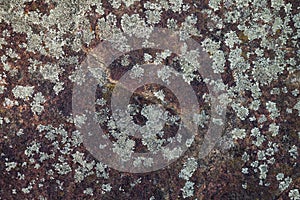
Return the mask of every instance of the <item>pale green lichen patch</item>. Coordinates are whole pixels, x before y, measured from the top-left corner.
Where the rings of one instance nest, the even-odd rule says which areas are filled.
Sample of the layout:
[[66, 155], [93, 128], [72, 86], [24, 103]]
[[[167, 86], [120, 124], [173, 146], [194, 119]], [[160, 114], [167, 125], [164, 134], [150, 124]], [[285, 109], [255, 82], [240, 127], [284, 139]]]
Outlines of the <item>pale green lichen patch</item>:
[[181, 190], [182, 190], [182, 194], [183, 198], [192, 197], [194, 193], [194, 185], [196, 184], [190, 181], [187, 181], [184, 186]]
[[234, 129], [233, 131], [232, 129], [231, 135], [232, 133], [232, 138], [235, 139], [244, 139], [246, 137], [246, 133], [245, 129]]
[[189, 180], [189, 179], [193, 174], [196, 170], [198, 166], [198, 164], [195, 158], [189, 158], [185, 164], [184, 165], [183, 169], [180, 171], [179, 176], [181, 178], [186, 179], [184, 180]]
[[290, 190], [288, 195], [291, 200], [295, 200], [300, 199], [300, 194], [298, 189], [294, 189]]
[[300, 116], [300, 101], [298, 101], [294, 106], [293, 108], [297, 110], [298, 110], [299, 114], [297, 115]]
[[24, 100], [28, 100], [30, 96], [31, 98], [34, 91], [34, 86], [24, 86], [18, 85], [12, 89], [12, 93], [13, 93], [15, 98], [23, 99]]
[[56, 65], [47, 64], [42, 66], [41, 66], [39, 71], [40, 71], [41, 74], [45, 80], [50, 80], [51, 82], [55, 82], [59, 80], [59, 74], [61, 73], [62, 69], [61, 69]]
[[33, 98], [33, 102], [29, 105], [31, 105], [31, 109], [33, 113], [40, 115], [43, 110], [44, 110], [44, 106], [41, 104], [45, 103], [46, 100], [45, 99], [41, 92], [38, 92], [38, 94], [37, 92]]

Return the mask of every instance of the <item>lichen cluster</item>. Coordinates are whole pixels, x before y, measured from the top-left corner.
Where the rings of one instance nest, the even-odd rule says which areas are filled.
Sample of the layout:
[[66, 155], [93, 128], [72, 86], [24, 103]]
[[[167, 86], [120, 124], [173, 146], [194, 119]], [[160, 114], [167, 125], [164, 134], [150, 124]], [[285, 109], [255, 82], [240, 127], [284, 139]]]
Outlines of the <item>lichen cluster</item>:
[[[0, 193], [0, 199], [117, 199], [201, 199], [300, 199], [299, 155], [300, 129], [300, 63], [299, 59], [300, 17], [300, 3], [296, 0], [212, 0], [208, 1], [170, 0], [139, 1], [135, 0], [44, 0], [40, 1], [24, 0], [4, 1], [0, 2]], [[157, 72], [159, 78], [167, 85], [171, 83], [173, 74], [181, 74], [184, 81], [192, 86], [196, 92], [201, 109], [196, 110], [191, 121], [199, 126], [199, 133], [191, 140], [186, 141], [189, 150], [175, 162], [160, 171], [143, 174], [131, 174], [119, 172], [94, 158], [84, 146], [82, 133], [75, 128], [87, 123], [85, 115], [72, 116], [72, 89], [74, 84], [82, 84], [88, 80], [81, 65], [88, 53], [102, 41], [109, 41], [115, 49], [129, 52], [113, 62], [108, 70], [89, 68], [90, 72], [98, 81], [99, 87], [95, 95], [96, 118], [101, 126], [115, 142], [113, 150], [127, 160], [134, 151], [157, 151], [170, 141], [184, 139], [174, 133], [179, 128], [180, 108], [175, 96], [167, 88], [155, 85], [142, 87], [134, 94], [126, 112], [112, 114], [109, 105], [111, 92], [121, 73], [129, 69], [131, 79], [141, 79], [144, 75], [142, 64], [153, 63], [165, 66]], [[150, 50], [145, 47], [152, 45], [146, 40], [156, 26], [179, 32], [181, 42], [191, 38], [199, 43], [212, 60], [211, 66], [215, 74], [221, 74], [222, 82], [214, 82], [204, 78], [197, 72], [197, 51], [182, 48], [183, 56], [179, 57], [168, 50]], [[225, 126], [221, 139], [206, 158], [198, 158], [199, 146], [211, 122]], [[205, 84], [211, 84], [227, 92], [217, 98], [227, 104], [226, 122], [210, 117], [211, 97]], [[125, 34], [145, 40], [144, 51], [131, 51]], [[166, 149], [163, 156], [170, 159], [180, 155], [180, 148], [173, 151]], [[143, 138], [139, 143], [130, 138], [138, 126]], [[153, 160], [141, 157], [133, 164], [151, 166]]]

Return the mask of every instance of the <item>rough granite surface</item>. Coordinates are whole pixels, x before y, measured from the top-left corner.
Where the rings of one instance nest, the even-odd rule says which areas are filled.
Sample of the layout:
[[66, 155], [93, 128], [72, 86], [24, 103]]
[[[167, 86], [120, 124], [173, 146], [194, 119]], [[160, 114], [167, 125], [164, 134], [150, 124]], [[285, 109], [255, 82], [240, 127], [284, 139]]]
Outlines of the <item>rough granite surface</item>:
[[[0, 0], [0, 199], [35, 199], [39, 200], [70, 199], [96, 199], [111, 200], [115, 199], [148, 200], [176, 199], [269, 200], [300, 200], [300, 164], [299, 160], [300, 138], [300, 39], [300, 0], [292, 0], [113, 0]], [[88, 80], [82, 68], [82, 64], [100, 42], [109, 41], [119, 50], [128, 50], [127, 41], [123, 34], [132, 35], [138, 38], [147, 38], [154, 27], [177, 31], [182, 41], [190, 39], [201, 45], [211, 60], [212, 70], [221, 77], [221, 82], [211, 82], [203, 78], [189, 62], [194, 63], [194, 53], [186, 49], [186, 61], [167, 50], [146, 48], [130, 51], [114, 60], [106, 70], [100, 67], [90, 71], [99, 82], [95, 97], [95, 109], [98, 122], [110, 140], [116, 143], [114, 150], [125, 158], [135, 152], [157, 151], [176, 138], [179, 127], [181, 108], [179, 100], [169, 88], [155, 83], [142, 86], [133, 93], [130, 99], [130, 116], [120, 112], [115, 121], [109, 106], [112, 92], [119, 79], [129, 70], [131, 79], [143, 79], [145, 71], [140, 65], [151, 63], [164, 65], [157, 75], [168, 85], [172, 73], [183, 74], [183, 80], [191, 86], [196, 93], [199, 107], [195, 113], [193, 120], [198, 126], [197, 134], [187, 150], [178, 159], [161, 169], [143, 173], [122, 172], [95, 158], [83, 143], [84, 137], [78, 126], [87, 123], [84, 115], [74, 115], [72, 111], [72, 95], [76, 84], [85, 84]], [[211, 117], [212, 104], [207, 83], [227, 91], [223, 96], [218, 97], [221, 102], [226, 102], [226, 121]], [[203, 158], [198, 156], [200, 147], [211, 122], [224, 127], [212, 150]], [[134, 127], [127, 128], [130, 120], [142, 128], [142, 139], [131, 136]], [[167, 158], [174, 158], [178, 152], [166, 152]], [[145, 165], [151, 165], [152, 160], [137, 160], [136, 165], [143, 161]], [[189, 99], [187, 91], [182, 91], [181, 95]], [[109, 51], [100, 54], [105, 57]]]

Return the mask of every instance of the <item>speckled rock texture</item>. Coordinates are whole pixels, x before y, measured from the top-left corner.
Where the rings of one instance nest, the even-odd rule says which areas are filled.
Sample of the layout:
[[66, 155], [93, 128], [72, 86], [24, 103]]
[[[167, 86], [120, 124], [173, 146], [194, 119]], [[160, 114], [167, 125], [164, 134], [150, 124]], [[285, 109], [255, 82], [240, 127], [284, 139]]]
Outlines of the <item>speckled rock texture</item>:
[[[214, 199], [221, 200], [278, 200], [300, 200], [300, 164], [299, 160], [300, 136], [300, 42], [300, 0], [294, 0], [118, 0], [0, 0], [0, 199], [7, 200], [15, 199], [42, 200], [68, 199], [139, 200], [189, 199], [198, 200]], [[165, 85], [155, 82], [143, 85], [134, 91], [128, 103], [128, 113], [118, 109], [117, 115], [110, 107], [114, 90], [120, 79], [129, 71], [128, 77], [139, 81], [146, 77], [143, 64], [163, 65], [157, 74]], [[150, 36], [156, 28], [167, 29], [176, 32], [181, 45], [188, 41], [201, 46], [212, 71], [207, 77], [197, 71], [200, 66], [196, 59], [199, 52], [184, 46], [179, 47], [184, 56], [177, 55], [169, 49], [151, 48]], [[90, 124], [86, 115], [74, 114], [74, 108], [94, 108], [96, 121], [106, 137], [113, 145], [112, 153], [100, 153], [100, 157], [110, 158], [113, 164], [97, 158], [94, 148], [104, 149], [106, 144], [90, 147], [84, 142], [87, 136], [80, 128]], [[117, 165], [133, 155], [147, 152], [163, 152], [162, 161], [143, 156], [130, 163], [136, 166], [150, 167], [156, 162], [175, 159], [163, 167], [142, 173], [133, 173], [129, 170], [119, 170]], [[180, 103], [182, 97], [190, 100], [192, 95], [186, 90], [181, 90], [180, 97], [168, 87], [174, 73], [182, 78], [183, 82], [192, 88], [196, 96], [194, 112], [187, 112]], [[98, 83], [96, 90], [90, 96], [95, 98], [91, 105], [87, 103], [85, 96], [79, 97], [74, 105], [74, 90], [90, 81], [92, 76]], [[204, 157], [199, 154], [212, 124], [220, 125], [223, 129], [212, 129], [219, 138], [209, 138], [211, 148]], [[165, 147], [170, 143], [184, 141], [184, 135], [176, 134], [181, 128], [194, 137], [185, 141], [187, 149], [181, 152], [179, 147], [172, 151]], [[103, 44], [104, 51], [97, 50], [103, 42], [107, 42], [124, 54], [114, 57], [106, 69], [99, 58], [110, 59], [113, 50]], [[184, 114], [192, 114], [190, 122], [197, 125], [196, 131], [182, 125]], [[137, 37], [132, 43], [143, 40], [143, 48], [133, 50], [129, 48], [129, 37]], [[178, 48], [169, 40], [159, 37], [160, 44]], [[225, 92], [216, 97], [210, 89], [210, 85]], [[223, 114], [224, 120], [213, 115], [213, 109]], [[140, 127], [141, 137], [135, 137], [136, 127]], [[91, 77], [86, 74], [84, 66], [89, 66]], [[130, 91], [127, 85], [122, 85], [123, 91]], [[122, 94], [117, 94], [116, 99], [122, 100]], [[96, 67], [92, 67], [93, 61], [87, 58], [95, 59]], [[213, 104], [215, 96], [220, 104]], [[212, 79], [217, 74], [221, 80]], [[83, 90], [84, 94], [88, 94], [88, 90]]]

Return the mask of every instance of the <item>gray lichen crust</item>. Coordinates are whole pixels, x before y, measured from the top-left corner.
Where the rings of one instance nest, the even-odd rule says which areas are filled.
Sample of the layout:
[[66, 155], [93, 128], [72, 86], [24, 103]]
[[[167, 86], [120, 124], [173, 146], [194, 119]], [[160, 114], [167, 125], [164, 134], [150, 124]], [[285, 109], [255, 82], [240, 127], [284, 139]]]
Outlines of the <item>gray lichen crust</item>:
[[[92, 199], [126, 198], [139, 199], [243, 199], [300, 199], [299, 155], [300, 131], [300, 62], [299, 58], [300, 18], [300, 5], [298, 0], [211, 0], [207, 1], [169, 0], [140, 1], [136, 0], [44, 0], [40, 1], [28, 0], [0, 1], [0, 199]], [[115, 83], [115, 78], [129, 68], [131, 79], [141, 79], [145, 74], [141, 64], [151, 63], [164, 65], [156, 74], [168, 86], [172, 81], [172, 75], [181, 74], [185, 83], [195, 86], [202, 108], [194, 113], [191, 122], [197, 124], [200, 134], [185, 142], [190, 149], [176, 162], [158, 172], [131, 175], [116, 172], [104, 163], [95, 159], [83, 145], [84, 136], [75, 127], [88, 123], [85, 115], [71, 115], [73, 84], [84, 84], [89, 80], [80, 64], [97, 44], [108, 39], [115, 48], [129, 53], [111, 64], [117, 73], [111, 74], [99, 65], [99, 69], [91, 68], [89, 72], [103, 89], [95, 102], [96, 118], [115, 141], [113, 150], [127, 160], [134, 151], [159, 151], [169, 142], [184, 139], [182, 135], [172, 135], [178, 127], [180, 110], [175, 97], [162, 87], [150, 92], [141, 92], [142, 99], [137, 96], [132, 100], [140, 103], [129, 105], [128, 115], [118, 115], [116, 120], [107, 107], [110, 102], [109, 93]], [[183, 48], [184, 56], [179, 58], [169, 51], [159, 51], [131, 52], [125, 34], [146, 40], [144, 47], [150, 46], [152, 41], [146, 41], [155, 26], [179, 32], [181, 42], [194, 38], [210, 56], [213, 72], [222, 76], [222, 83], [202, 78], [196, 71], [199, 64], [195, 58], [199, 52]], [[212, 122], [226, 127], [218, 144], [204, 160], [198, 158], [202, 134]], [[228, 105], [226, 122], [210, 116], [211, 97], [204, 85], [211, 83], [227, 92], [217, 98]], [[154, 160], [140, 156], [133, 162], [134, 166], [151, 166]], [[181, 148], [163, 150], [165, 158], [171, 159], [181, 154]], [[137, 143], [132, 136], [138, 126], [143, 138]], [[165, 109], [151, 104], [139, 105], [147, 101], [170, 106]]]

